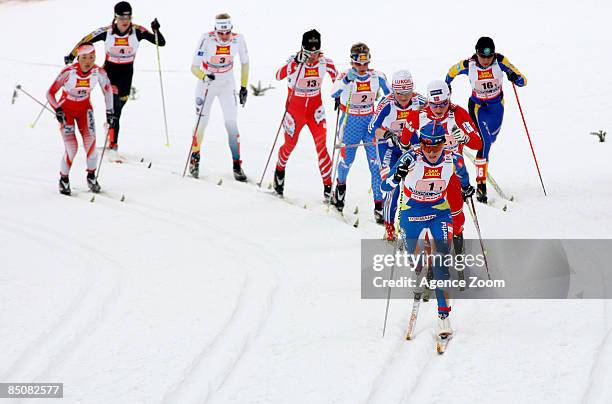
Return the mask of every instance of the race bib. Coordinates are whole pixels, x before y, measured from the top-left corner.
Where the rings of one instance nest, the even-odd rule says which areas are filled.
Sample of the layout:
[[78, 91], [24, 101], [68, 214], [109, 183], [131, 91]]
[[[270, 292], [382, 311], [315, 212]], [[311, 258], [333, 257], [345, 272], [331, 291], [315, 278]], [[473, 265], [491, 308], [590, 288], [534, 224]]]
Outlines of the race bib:
[[442, 192], [446, 187], [446, 181], [442, 179], [426, 179], [428, 180], [421, 179], [416, 182], [415, 186], [415, 190], [419, 192]]
[[500, 80], [496, 79], [490, 80], [480, 80], [476, 82], [475, 91], [477, 94], [478, 98], [484, 99], [488, 99], [493, 98], [500, 94], [501, 90], [501, 85]]
[[233, 56], [231, 55], [215, 55], [211, 56], [211, 63], [217, 65], [228, 65], [233, 63]]
[[298, 79], [297, 87], [304, 90], [313, 90], [321, 88], [322, 78], [318, 77], [312, 77], [310, 78], [303, 78], [299, 80]]
[[390, 129], [392, 132], [396, 133], [396, 134], [401, 132], [405, 126], [406, 124], [406, 120], [398, 120], [391, 122]]
[[358, 106], [363, 106], [372, 105], [373, 103], [375, 94], [372, 92], [362, 92], [358, 93], [352, 94], [351, 99], [350, 101], [351, 105]]

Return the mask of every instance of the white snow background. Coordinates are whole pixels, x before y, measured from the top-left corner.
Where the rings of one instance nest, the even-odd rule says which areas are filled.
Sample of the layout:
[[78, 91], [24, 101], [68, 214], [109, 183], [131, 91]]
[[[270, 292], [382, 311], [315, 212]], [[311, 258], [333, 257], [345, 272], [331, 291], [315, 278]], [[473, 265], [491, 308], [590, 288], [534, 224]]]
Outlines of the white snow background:
[[[549, 195], [543, 195], [511, 87], [506, 83], [506, 112], [502, 132], [493, 149], [490, 170], [504, 189], [517, 199], [506, 212], [477, 205], [479, 217], [485, 237], [530, 238], [609, 238], [612, 224], [610, 142], [600, 143], [589, 131], [611, 128], [609, 1], [404, 2], [270, 2], [132, 1], [135, 22], [146, 26], [156, 16], [169, 45], [161, 50], [171, 146], [165, 147], [155, 47], [142, 41], [137, 58], [134, 82], [140, 98], [127, 104], [122, 118], [121, 151], [131, 159], [124, 165], [104, 163], [99, 179], [104, 190], [127, 197], [125, 203], [101, 196], [92, 204], [86, 191], [83, 150], [79, 150], [71, 175], [73, 189], [82, 195], [69, 199], [56, 192], [63, 146], [54, 117], [46, 112], [34, 129], [29, 128], [40, 108], [21, 93], [13, 106], [9, 102], [16, 83], [43, 100], [67, 53], [84, 34], [111, 22], [114, 1], [61, 0], [42, 2], [3, 2], [0, 6], [1, 47], [0, 72], [0, 382], [64, 382], [65, 402], [102, 403], [360, 403], [492, 403], [612, 403], [612, 305], [607, 301], [461, 301], [453, 306], [452, 323], [457, 333], [444, 357], [435, 356], [430, 335], [435, 323], [435, 302], [422, 306], [414, 342], [403, 340], [411, 302], [392, 301], [386, 338], [380, 338], [385, 302], [360, 300], [360, 239], [381, 237], [383, 229], [373, 222], [368, 169], [361, 149], [349, 176], [347, 204], [361, 208], [361, 228], [347, 226], [318, 206], [322, 191], [312, 139], [306, 128], [287, 168], [285, 195], [307, 202], [312, 209], [297, 208], [232, 179], [230, 155], [220, 110], [216, 104], [205, 136], [200, 180], [181, 178], [195, 120], [193, 93], [196, 80], [188, 71], [200, 34], [213, 28], [214, 14], [226, 11], [232, 15], [236, 31], [245, 34], [251, 56], [251, 83], [276, 86], [265, 97], [250, 97], [239, 113], [244, 169], [253, 182], [258, 182], [283, 111], [287, 83], [274, 81], [274, 73], [299, 46], [302, 32], [315, 27], [322, 33], [323, 48], [341, 70], [347, 68], [350, 44], [362, 40], [372, 48], [373, 66], [391, 76], [396, 69], [409, 68], [421, 92], [430, 80], [443, 78], [451, 64], [471, 55], [475, 41], [481, 34], [494, 37], [497, 47], [528, 77], [528, 85], [519, 92]], [[453, 81], [453, 100], [466, 108], [470, 88], [464, 75]], [[97, 89], [93, 101], [96, 111], [99, 144], [103, 139], [104, 103]], [[327, 80], [324, 93], [329, 128], [336, 122]], [[467, 214], [466, 237], [475, 237], [475, 230]], [[98, 44], [98, 64], [103, 62], [103, 47]], [[265, 183], [269, 183], [276, 152]]]

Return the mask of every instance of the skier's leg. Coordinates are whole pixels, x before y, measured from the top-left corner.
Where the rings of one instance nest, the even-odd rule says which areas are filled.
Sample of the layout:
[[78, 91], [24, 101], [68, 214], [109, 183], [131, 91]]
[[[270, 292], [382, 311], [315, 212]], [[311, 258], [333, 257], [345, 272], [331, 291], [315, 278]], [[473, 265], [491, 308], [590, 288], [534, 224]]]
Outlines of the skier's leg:
[[[357, 149], [355, 146], [351, 148], [344, 148], [340, 149], [338, 168], [337, 183], [342, 185], [346, 184], [347, 177], [351, 166], [354, 161]], [[341, 134], [344, 145], [352, 145], [360, 143], [360, 133], [359, 131], [360, 127], [358, 119], [359, 117], [349, 115], [347, 118], [344, 118], [344, 112], [341, 118], [341, 122], [346, 119], [346, 124], [344, 127], [344, 134]]]
[[496, 140], [500, 132], [503, 120], [504, 110], [504, 99], [501, 102], [494, 104], [489, 105], [489, 117], [487, 123], [488, 128], [491, 138], [491, 144], [488, 153], [485, 157], [489, 162], [489, 157], [491, 146]]
[[284, 171], [286, 167], [289, 158], [297, 143], [301, 129], [305, 124], [303, 114], [297, 114], [294, 112], [287, 110], [283, 123], [284, 133], [284, 143], [280, 148], [278, 154], [278, 159], [276, 167], [277, 171]]
[[[450, 276], [448, 267], [445, 262], [445, 257], [450, 253], [450, 243], [452, 239], [452, 226], [450, 212], [446, 213], [439, 213], [435, 218], [428, 222], [428, 224], [434, 243], [435, 252], [433, 262], [433, 272], [435, 280], [448, 280]], [[448, 296], [445, 290], [441, 288], [436, 288], [435, 292], [438, 303], [438, 313], [447, 317], [451, 309], [448, 302]]]
[[90, 107], [81, 115], [77, 117], [78, 128], [83, 140], [83, 146], [86, 154], [87, 172], [90, 173], [95, 173], [97, 166], [98, 154], [96, 148], [96, 141], [95, 124], [93, 111]]
[[[209, 119], [211, 109], [214, 99], [217, 95], [216, 87], [209, 87], [207, 93], [204, 87], [204, 83], [200, 81], [196, 87], [196, 95], [195, 99], [196, 109], [196, 123], [197, 127], [196, 138], [197, 143], [193, 147], [192, 151], [195, 153], [199, 153], [200, 151], [205, 129], [206, 129]], [[197, 123], [199, 118], [199, 124]]]
[[109, 140], [109, 149], [117, 149], [118, 144], [118, 140], [120, 128], [120, 119], [122, 115], [122, 111], [128, 99], [128, 95], [121, 96], [115, 92], [115, 87], [113, 90], [113, 110], [116, 117], [116, 121], [114, 126], [109, 132], [110, 139]]
[[219, 94], [219, 99], [223, 114], [225, 127], [228, 135], [228, 141], [232, 156], [234, 162], [240, 161], [240, 137], [237, 125], [237, 105], [236, 94], [233, 82], [229, 82], [226, 86], [225, 84]]
[[324, 186], [325, 185], [331, 185], [332, 181], [331, 177], [332, 163], [326, 147], [326, 140], [327, 132], [325, 114], [323, 106], [321, 104], [316, 110], [313, 116], [308, 117], [306, 122], [312, 134], [317, 154], [319, 168]]
[[60, 164], [60, 175], [63, 177], [68, 177], [75, 156], [77, 152], [78, 144], [75, 134], [75, 121], [74, 116], [70, 113], [66, 113], [65, 122], [60, 128], [65, 147], [65, 151]]

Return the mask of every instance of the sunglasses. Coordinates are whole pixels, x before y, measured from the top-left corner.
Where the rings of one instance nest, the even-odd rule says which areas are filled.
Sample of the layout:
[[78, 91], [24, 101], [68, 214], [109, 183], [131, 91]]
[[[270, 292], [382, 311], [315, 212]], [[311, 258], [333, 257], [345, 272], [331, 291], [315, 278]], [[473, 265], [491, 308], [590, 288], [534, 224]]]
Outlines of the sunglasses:
[[444, 101], [439, 103], [431, 103], [429, 104], [432, 109], [437, 108], [443, 108], [449, 105], [449, 100]]
[[488, 59], [492, 58], [496, 55], [495, 54], [485, 55], [478, 53], [478, 56], [482, 57], [480, 58]]
[[370, 62], [369, 61], [365, 62], [357, 62], [353, 61], [353, 64], [359, 66], [365, 66], [369, 65]]
[[121, 21], [131, 21], [131, 16], [116, 16], [116, 20]]
[[445, 144], [443, 143], [432, 145], [422, 142], [421, 143], [421, 147], [426, 151], [438, 151], [444, 148]]
[[230, 35], [232, 31], [230, 30], [228, 31], [217, 31], [216, 30], [217, 34], [222, 35]]

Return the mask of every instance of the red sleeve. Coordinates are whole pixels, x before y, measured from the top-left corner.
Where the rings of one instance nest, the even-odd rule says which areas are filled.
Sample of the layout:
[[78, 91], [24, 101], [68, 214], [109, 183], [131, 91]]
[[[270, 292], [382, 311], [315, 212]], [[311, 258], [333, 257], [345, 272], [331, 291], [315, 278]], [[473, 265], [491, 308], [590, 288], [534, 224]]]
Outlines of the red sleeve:
[[55, 97], [56, 93], [61, 89], [66, 80], [70, 66], [68, 66], [62, 70], [53, 83], [49, 89], [47, 93], [47, 99], [52, 108], [56, 110], [60, 105]]
[[295, 66], [297, 65], [294, 59], [292, 57], [288, 62], [279, 69], [276, 74], [276, 79], [280, 81], [281, 80], [285, 78], [295, 70]]
[[482, 140], [479, 134], [476, 126], [471, 119], [468, 112], [461, 107], [457, 106], [454, 112], [455, 114], [455, 120], [459, 128], [469, 137], [469, 141], [464, 145], [473, 150], [480, 150], [482, 147]]
[[328, 58], [326, 58], [326, 70], [327, 72], [330, 76], [333, 82], [334, 81], [337, 79], [338, 73], [338, 72], [332, 60]]
[[408, 112], [407, 123], [402, 130], [400, 141], [401, 145], [405, 148], [409, 147], [411, 143], [411, 140], [416, 130], [419, 126], [419, 111], [414, 111], [412, 110]]

